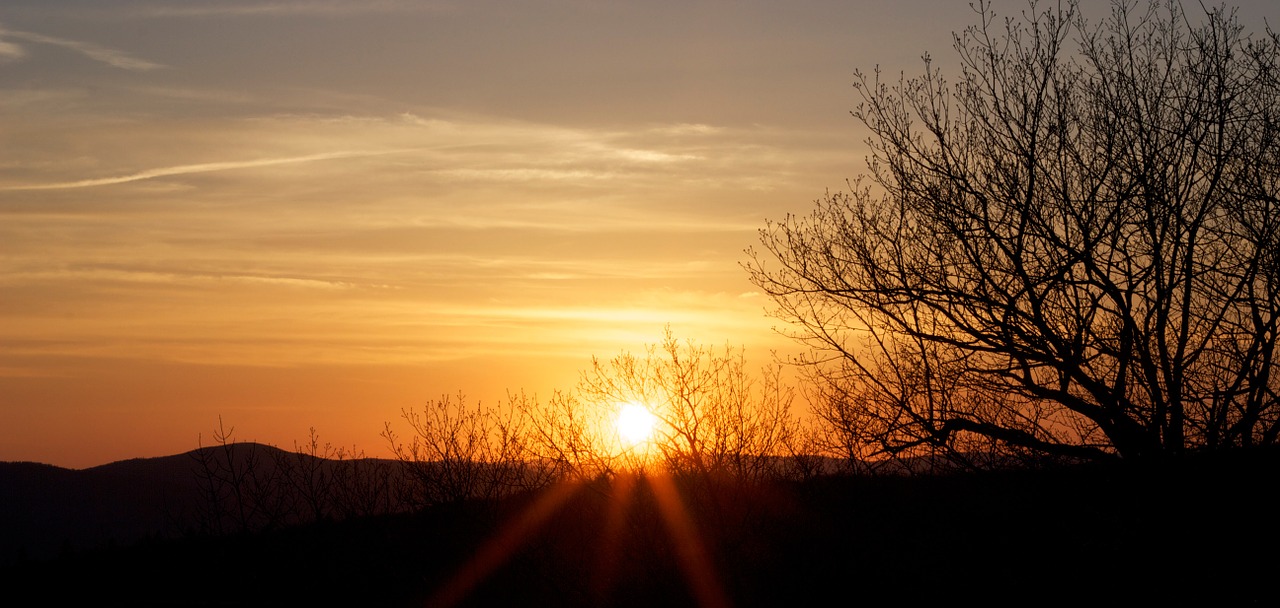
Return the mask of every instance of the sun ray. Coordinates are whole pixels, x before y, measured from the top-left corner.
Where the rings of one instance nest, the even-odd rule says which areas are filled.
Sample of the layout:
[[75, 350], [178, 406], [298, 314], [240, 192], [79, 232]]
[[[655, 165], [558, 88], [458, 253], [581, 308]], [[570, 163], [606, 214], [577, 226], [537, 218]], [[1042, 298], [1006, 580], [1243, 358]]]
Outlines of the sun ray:
[[619, 475], [612, 481], [611, 496], [599, 548], [599, 557], [593, 575], [591, 593], [597, 605], [606, 605], [612, 583], [620, 565], [619, 556], [626, 519], [632, 505], [637, 484], [637, 475], [624, 473]]
[[444, 608], [457, 605], [485, 578], [504, 563], [562, 506], [580, 489], [581, 485], [572, 483], [558, 483], [543, 491], [516, 520], [512, 521], [475, 552], [474, 556], [455, 573], [446, 584], [435, 593], [426, 605], [435, 608]]
[[727, 608], [729, 603], [720, 583], [709, 555], [692, 519], [687, 510], [670, 475], [659, 474], [647, 477], [663, 519], [676, 546], [681, 569], [694, 593], [698, 605], [703, 608]]
[[[589, 592], [600, 603], [607, 603], [618, 570], [627, 516], [636, 500], [641, 482], [646, 482], [655, 500], [660, 518], [675, 549], [677, 563], [698, 605], [703, 608], [726, 608], [730, 605], [705, 543], [672, 478], [664, 473], [654, 475], [622, 473], [611, 479], [610, 499], [599, 546], [599, 558], [592, 576]], [[516, 518], [496, 533], [432, 595], [425, 606], [444, 608], [458, 605], [488, 577], [504, 564], [542, 528], [584, 485], [580, 483], [558, 483], [546, 489]]]

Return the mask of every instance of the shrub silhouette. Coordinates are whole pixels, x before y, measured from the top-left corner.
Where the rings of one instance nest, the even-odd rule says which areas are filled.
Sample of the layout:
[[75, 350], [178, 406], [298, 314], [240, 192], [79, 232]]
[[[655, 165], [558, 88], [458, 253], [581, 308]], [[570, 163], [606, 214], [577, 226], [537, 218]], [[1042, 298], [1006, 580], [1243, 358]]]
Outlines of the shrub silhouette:
[[402, 419], [412, 432], [404, 443], [389, 422], [382, 433], [396, 459], [403, 465], [404, 475], [400, 499], [416, 508], [475, 499], [489, 500], [545, 484], [546, 476], [537, 471], [526, 442], [526, 419], [516, 406], [485, 408], [478, 403], [473, 407], [466, 405], [464, 394], [455, 398], [446, 395], [430, 402], [420, 410], [406, 409], [402, 411]]
[[[545, 405], [528, 398], [521, 398], [521, 410], [530, 421], [531, 441], [541, 461], [551, 463], [569, 477], [586, 480], [630, 471], [661, 470], [678, 474], [760, 481], [790, 474], [784, 461], [789, 449], [799, 449], [798, 422], [791, 409], [795, 391], [781, 381], [781, 369], [773, 365], [753, 375], [742, 352], [729, 347], [720, 350], [676, 339], [668, 329], [661, 344], [647, 346], [642, 356], [624, 352], [606, 361], [595, 357], [573, 393], [556, 393]], [[622, 407], [642, 406], [656, 418], [652, 436], [634, 447], [618, 435], [617, 420]]]

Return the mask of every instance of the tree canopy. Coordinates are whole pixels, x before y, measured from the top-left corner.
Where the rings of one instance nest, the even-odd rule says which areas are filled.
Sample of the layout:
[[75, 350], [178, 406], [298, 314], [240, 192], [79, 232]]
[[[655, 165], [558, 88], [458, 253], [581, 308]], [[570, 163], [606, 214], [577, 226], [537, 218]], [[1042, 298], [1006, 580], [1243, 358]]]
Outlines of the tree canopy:
[[985, 453], [1139, 458], [1180, 452], [1275, 443], [1280, 430], [1276, 352], [1280, 297], [1280, 39], [1275, 32], [1248, 33], [1226, 7], [1185, 11], [1178, 2], [1143, 5], [1116, 0], [1107, 18], [1093, 24], [1073, 1], [1045, 8], [1033, 1], [1020, 18], [1000, 18], [985, 1], [975, 5], [978, 22], [953, 38], [961, 69], [952, 83], [926, 57], [921, 77], [890, 79], [878, 71], [857, 74], [858, 107], [851, 113], [870, 133], [867, 172], [845, 191], [825, 195], [810, 215], [769, 223], [747, 266], [754, 282], [774, 298], [777, 316], [791, 322], [796, 337], [812, 345], [819, 413], [848, 443], [898, 455], [941, 449], [963, 458]]

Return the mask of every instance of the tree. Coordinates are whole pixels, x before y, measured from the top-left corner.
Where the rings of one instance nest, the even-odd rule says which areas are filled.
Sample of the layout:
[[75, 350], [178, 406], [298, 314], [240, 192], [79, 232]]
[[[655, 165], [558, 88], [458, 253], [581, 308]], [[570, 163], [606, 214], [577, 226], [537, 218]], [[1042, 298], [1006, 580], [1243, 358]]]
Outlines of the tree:
[[402, 409], [402, 419], [409, 427], [408, 444], [404, 442], [388, 422], [382, 434], [396, 460], [401, 463], [404, 477], [400, 500], [414, 508], [421, 509], [438, 504], [455, 503], [473, 499], [492, 500], [532, 487], [531, 479], [544, 484], [543, 475], [529, 469], [529, 453], [525, 438], [524, 419], [516, 405], [486, 409], [479, 402], [473, 407], [467, 406], [465, 396], [459, 394], [455, 399], [448, 395], [429, 402], [420, 410]]
[[[595, 357], [573, 393], [557, 393], [544, 405], [529, 399], [520, 400], [532, 431], [530, 440], [543, 462], [556, 464], [561, 474], [583, 480], [652, 468], [704, 479], [721, 478], [752, 482], [805, 472], [788, 470], [786, 456], [803, 444], [796, 436], [798, 425], [790, 410], [794, 391], [782, 381], [780, 367], [767, 367], [758, 375], [751, 373], [742, 351], [727, 347], [720, 349], [677, 340], [668, 329], [660, 345], [648, 345], [641, 355], [625, 352], [605, 361]], [[641, 406], [654, 417], [652, 436], [637, 445], [628, 445], [616, 428], [620, 411], [627, 406]]]
[[797, 425], [790, 411], [793, 390], [782, 381], [780, 368], [768, 367], [754, 375], [749, 369], [743, 352], [727, 346], [720, 350], [690, 342], [679, 342], [668, 329], [661, 344], [648, 346], [642, 357], [625, 352], [607, 361], [593, 358], [592, 367], [584, 373], [579, 386], [580, 401], [610, 412], [610, 419], [619, 404], [630, 402], [642, 404], [657, 418], [652, 443], [664, 467], [674, 472], [709, 477], [723, 477], [752, 482], [783, 475], [782, 460]]
[[198, 449], [191, 453], [196, 480], [201, 498], [195, 505], [197, 525], [202, 533], [218, 534], [232, 531], [247, 532], [274, 528], [297, 521], [298, 495], [290, 491], [286, 479], [295, 469], [292, 463], [286, 462], [275, 448], [252, 442], [237, 442], [234, 438], [235, 427], [226, 428], [220, 415], [218, 426], [213, 432], [213, 445], [205, 446], [201, 437]]
[[1108, 18], [1092, 26], [1072, 1], [1043, 9], [1034, 1], [1020, 19], [998, 19], [987, 1], [975, 5], [978, 22], [953, 38], [962, 71], [953, 85], [924, 56], [924, 75], [887, 83], [880, 72], [856, 75], [860, 103], [852, 115], [870, 131], [868, 171], [845, 192], [826, 194], [809, 217], [788, 217], [761, 230], [763, 253], [752, 251], [747, 266], [754, 282], [773, 297], [778, 315], [794, 324], [796, 337], [815, 347], [811, 365], [823, 394], [816, 410], [846, 442], [897, 455], [939, 450], [958, 456], [1057, 455], [1075, 458], [1145, 458], [1186, 451], [1275, 443], [1280, 430], [1276, 353], [1280, 294], [1280, 36], [1245, 34], [1234, 12], [1222, 7], [1186, 13], [1177, 2], [1146, 5], [1116, 0]]
[[519, 404], [521, 413], [529, 422], [529, 443], [536, 460], [556, 477], [584, 482], [603, 477], [610, 477], [619, 472], [642, 468], [645, 463], [641, 455], [619, 443], [615, 426], [618, 404], [583, 401], [575, 391], [556, 391], [545, 404], [522, 393], [513, 402]]

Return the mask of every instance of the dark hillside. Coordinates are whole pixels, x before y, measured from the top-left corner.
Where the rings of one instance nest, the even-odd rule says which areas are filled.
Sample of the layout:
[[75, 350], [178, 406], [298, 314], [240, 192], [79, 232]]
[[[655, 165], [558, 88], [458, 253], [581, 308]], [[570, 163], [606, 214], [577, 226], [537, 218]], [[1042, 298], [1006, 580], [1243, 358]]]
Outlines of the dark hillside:
[[[930, 600], [971, 600], [979, 604], [1060, 605], [1087, 603], [1262, 605], [1273, 603], [1280, 534], [1275, 518], [1280, 502], [1273, 494], [1280, 457], [1273, 451], [1196, 458], [1159, 466], [1112, 465], [906, 478], [829, 478], [751, 488], [701, 483], [678, 483], [681, 508], [672, 509], [658, 481], [641, 482], [633, 494], [605, 483], [510, 498], [500, 502], [445, 505], [414, 515], [389, 515], [214, 538], [148, 542], [134, 547], [85, 552], [46, 562], [29, 562], [8, 568], [3, 582], [9, 591], [37, 590], [52, 603], [82, 601], [120, 605], [424, 605], [453, 582], [463, 605], [686, 605], [722, 603], [735, 606], [824, 603], [829, 594], [856, 605], [878, 600], [917, 606]], [[480, 555], [489, 567], [463, 567]], [[508, 539], [499, 551], [488, 544], [492, 538]]]
[[0, 564], [8, 564], [17, 559], [45, 559], [64, 553], [112, 545], [126, 545], [151, 536], [160, 535], [171, 529], [170, 514], [183, 511], [194, 490], [194, 479], [187, 459], [181, 455], [163, 458], [129, 461], [87, 470], [74, 470], [33, 463], [0, 463]]
[[[282, 467], [291, 467], [290, 471], [312, 470], [332, 475], [336, 467], [356, 464], [387, 471], [395, 469], [396, 462], [383, 460], [331, 461], [254, 443], [240, 443], [199, 449], [172, 456], [126, 460], [82, 470], [67, 469], [38, 463], [0, 462], [0, 567], [22, 560], [45, 560], [61, 555], [114, 546], [127, 546], [145, 539], [181, 538], [211, 527], [209, 484], [202, 478], [212, 472], [224, 475], [233, 468], [240, 473], [249, 473], [275, 491], [286, 491]], [[282, 525], [303, 521], [300, 505], [285, 505], [293, 510], [271, 524]], [[230, 483], [219, 486], [227, 502]], [[252, 523], [258, 527], [268, 527], [262, 516]], [[230, 521], [225, 528], [238, 529]]]

